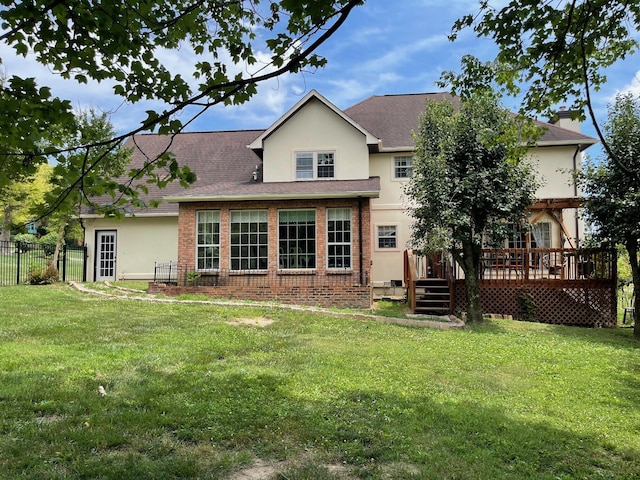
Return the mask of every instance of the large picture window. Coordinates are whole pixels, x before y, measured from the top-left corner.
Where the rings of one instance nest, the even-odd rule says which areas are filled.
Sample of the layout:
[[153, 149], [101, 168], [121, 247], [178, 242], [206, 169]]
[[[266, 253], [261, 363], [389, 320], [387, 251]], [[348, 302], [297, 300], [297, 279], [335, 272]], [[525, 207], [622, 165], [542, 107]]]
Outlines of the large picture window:
[[279, 266], [283, 269], [308, 269], [316, 267], [316, 228], [315, 211], [311, 210], [284, 210], [279, 212], [279, 237], [278, 241], [279, 251]]
[[327, 268], [338, 268], [351, 269], [351, 253], [352, 249], [351, 242], [351, 208], [329, 208], [327, 211]]
[[335, 158], [333, 152], [298, 152], [296, 155], [296, 179], [302, 179], [335, 178]]
[[197, 270], [212, 270], [219, 269], [220, 263], [220, 215], [219, 211], [198, 211], [196, 215], [197, 231], [196, 250]]
[[268, 215], [266, 210], [230, 211], [230, 229], [231, 233], [230, 242], [230, 262], [231, 270], [266, 270], [268, 267]]

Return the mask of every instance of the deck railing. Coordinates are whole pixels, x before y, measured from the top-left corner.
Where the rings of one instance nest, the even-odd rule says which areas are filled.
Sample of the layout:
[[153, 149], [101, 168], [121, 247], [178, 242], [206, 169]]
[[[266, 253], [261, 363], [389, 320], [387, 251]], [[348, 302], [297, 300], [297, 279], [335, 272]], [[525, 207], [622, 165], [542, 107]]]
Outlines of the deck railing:
[[[546, 248], [483, 249], [479, 274], [481, 280], [494, 281], [543, 281], [602, 280], [611, 280], [616, 278], [616, 257], [615, 250], [606, 246], [598, 248], [580, 249]], [[455, 266], [455, 278], [464, 278], [461, 267]]]
[[[585, 249], [539, 248], [483, 249], [479, 274], [480, 280], [491, 281], [535, 281], [539, 280], [562, 281], [595, 279], [600, 280], [611, 280], [616, 278], [616, 250], [604, 245], [602, 247]], [[429, 277], [452, 279], [465, 279], [462, 269], [458, 264], [451, 265], [448, 261], [444, 261], [442, 255], [419, 255], [408, 249], [405, 253], [405, 285], [410, 285], [410, 281]]]

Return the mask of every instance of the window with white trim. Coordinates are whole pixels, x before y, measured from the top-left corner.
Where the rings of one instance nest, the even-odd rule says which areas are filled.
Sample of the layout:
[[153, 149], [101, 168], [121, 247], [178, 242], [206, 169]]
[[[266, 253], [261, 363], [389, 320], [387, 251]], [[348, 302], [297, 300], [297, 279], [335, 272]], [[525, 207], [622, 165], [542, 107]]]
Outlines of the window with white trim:
[[412, 156], [395, 156], [394, 159], [394, 179], [404, 179], [412, 177]]
[[335, 178], [335, 157], [333, 152], [296, 152], [296, 179], [312, 179]]
[[268, 267], [268, 214], [266, 210], [239, 210], [230, 212], [230, 264], [231, 270], [266, 270]]
[[379, 249], [397, 249], [397, 225], [381, 225], [377, 227], [377, 240]]
[[327, 208], [327, 268], [338, 268], [351, 269], [351, 253], [352, 249], [351, 240], [351, 208]]
[[278, 228], [279, 236], [278, 240], [279, 254], [279, 266], [283, 269], [310, 269], [316, 267], [316, 222], [314, 210], [282, 210], [278, 212]]
[[551, 223], [547, 222], [539, 222], [532, 225], [531, 232], [531, 248], [551, 248]]
[[197, 270], [212, 270], [219, 269], [220, 265], [220, 211], [205, 210], [196, 212], [197, 233], [196, 244], [196, 256]]

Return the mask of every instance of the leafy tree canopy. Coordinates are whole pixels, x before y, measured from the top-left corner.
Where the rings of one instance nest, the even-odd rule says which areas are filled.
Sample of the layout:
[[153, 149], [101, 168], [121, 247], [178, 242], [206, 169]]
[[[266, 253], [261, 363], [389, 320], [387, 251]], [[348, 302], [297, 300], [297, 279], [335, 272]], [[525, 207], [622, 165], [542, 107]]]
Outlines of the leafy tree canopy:
[[[636, 299], [636, 305], [640, 305], [640, 266], [638, 260], [638, 251], [640, 247], [640, 98], [629, 94], [619, 94], [609, 108], [608, 121], [603, 128], [610, 150], [614, 156], [606, 154], [600, 163], [589, 163], [584, 171], [578, 176], [586, 198], [585, 204], [586, 218], [596, 229], [597, 236], [602, 240], [609, 240], [624, 245], [629, 255], [629, 260]], [[640, 339], [640, 322], [636, 318], [634, 334]]]
[[453, 40], [464, 28], [472, 28], [478, 36], [491, 37], [500, 49], [496, 61], [503, 67], [496, 79], [514, 94], [520, 93], [520, 86], [527, 85], [524, 95], [523, 108], [525, 112], [541, 112], [552, 116], [554, 107], [560, 103], [572, 102], [572, 108], [581, 114], [587, 109], [605, 149], [609, 147], [600, 129], [591, 104], [591, 96], [606, 80], [606, 68], [634, 53], [638, 46], [637, 33], [640, 26], [640, 3], [636, 0], [511, 0], [507, 2], [497, 2], [482, 0], [477, 14], [464, 16], [456, 22], [451, 36]]
[[460, 99], [459, 107], [448, 101], [437, 102], [428, 101], [420, 122], [418, 132], [414, 134], [416, 146], [412, 177], [406, 186], [410, 214], [414, 221], [411, 240], [414, 247], [424, 251], [449, 251], [465, 273], [467, 293], [467, 312], [469, 321], [480, 321], [482, 317], [477, 280], [483, 242], [490, 238], [494, 243], [502, 242], [509, 232], [509, 224], [526, 222], [526, 208], [533, 203], [537, 185], [531, 164], [525, 161], [526, 143], [521, 139], [529, 137], [530, 123], [520, 121], [502, 107], [496, 94], [488, 87]]
[[[4, 137], [0, 149], [0, 186], [34, 173], [40, 163], [56, 159], [73, 149], [100, 146], [103, 157], [110, 148], [116, 149], [124, 137], [143, 131], [171, 134], [181, 131], [188, 122], [183, 122], [175, 116], [187, 106], [198, 106], [201, 112], [214, 105], [243, 103], [256, 93], [256, 86], [260, 81], [283, 74], [323, 66], [326, 60], [315, 53], [316, 49], [336, 31], [361, 0], [286, 0], [272, 1], [246, 0], [237, 1], [217, 0], [124, 0], [92, 1], [0, 0], [0, 40], [10, 46], [21, 56], [33, 55], [36, 60], [64, 78], [85, 84], [89, 79], [113, 82], [114, 94], [131, 103], [150, 99], [162, 101], [166, 107], [148, 112], [138, 129], [101, 142], [61, 147], [50, 134], [52, 124], [64, 129], [73, 127], [74, 119], [69, 100], [54, 97], [47, 86], [38, 86], [34, 79], [12, 75], [2, 85], [0, 92], [0, 129]], [[150, 160], [141, 175], [151, 173], [157, 168], [164, 172], [150, 178], [158, 184], [176, 179], [189, 183], [195, 179], [194, 173], [180, 168], [175, 158], [167, 154]], [[194, 85], [162, 61], [167, 51], [188, 49], [199, 57], [192, 70]], [[124, 190], [126, 194], [135, 197], [138, 190], [115, 186], [111, 191]], [[268, 61], [258, 63], [259, 54], [266, 52]], [[90, 175], [92, 165], [83, 174]]]

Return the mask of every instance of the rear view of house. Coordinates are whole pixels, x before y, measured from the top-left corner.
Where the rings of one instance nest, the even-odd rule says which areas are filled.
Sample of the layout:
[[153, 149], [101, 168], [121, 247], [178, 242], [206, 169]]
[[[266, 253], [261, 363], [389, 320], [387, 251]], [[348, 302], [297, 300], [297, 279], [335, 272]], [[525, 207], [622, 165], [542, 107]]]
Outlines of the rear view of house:
[[[152, 280], [162, 274], [169, 283], [209, 286], [211, 295], [277, 300], [322, 305], [369, 306], [371, 290], [382, 295], [391, 286], [402, 288], [405, 276], [403, 254], [411, 233], [410, 217], [404, 212], [403, 186], [411, 176], [414, 145], [412, 135], [427, 99], [454, 101], [447, 93], [374, 96], [342, 111], [317, 92], [312, 90], [266, 130], [184, 133], [171, 138], [155, 135], [138, 135], [129, 144], [135, 147], [134, 162], [140, 162], [168, 148], [181, 162], [197, 173], [198, 181], [187, 190], [172, 184], [164, 190], [150, 189], [149, 198], [163, 199], [160, 208], [136, 210], [119, 222], [89, 214], [83, 216], [91, 264], [89, 278], [97, 280], [134, 279]], [[578, 215], [579, 193], [571, 181], [571, 170], [579, 169], [582, 151], [595, 143], [594, 139], [579, 133], [579, 125], [562, 114], [557, 124], [544, 124], [546, 132], [529, 154], [544, 182], [538, 193], [539, 202], [530, 209], [535, 235], [515, 231], [508, 247], [551, 247], [578, 246], [584, 229]]]

